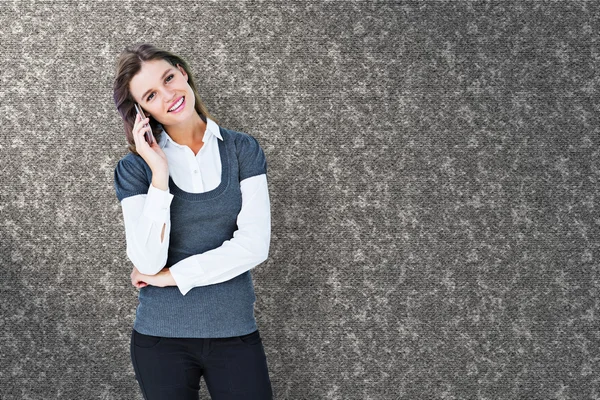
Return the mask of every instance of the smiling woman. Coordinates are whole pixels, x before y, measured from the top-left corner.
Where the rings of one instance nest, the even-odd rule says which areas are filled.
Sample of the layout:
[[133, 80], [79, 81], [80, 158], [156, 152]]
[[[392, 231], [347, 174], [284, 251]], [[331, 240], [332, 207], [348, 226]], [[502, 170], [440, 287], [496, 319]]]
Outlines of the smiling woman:
[[[178, 115], [178, 118], [161, 120], [160, 125], [173, 136], [181, 136], [178, 132], [189, 132], [191, 127], [186, 125], [195, 125], [196, 129], [195, 136], [199, 135], [198, 130], [204, 117], [208, 117], [219, 124], [219, 121], [211, 116], [199, 95], [189, 66], [186, 61], [176, 55], [149, 44], [141, 44], [134, 48], [126, 49], [121, 55], [117, 64], [117, 72], [113, 87], [113, 100], [124, 122], [125, 132], [130, 151], [137, 153], [136, 144], [133, 135], [133, 128], [136, 117], [135, 102], [139, 103], [148, 117], [150, 126], [158, 143], [161, 132], [158, 121], [155, 117], [166, 114], [173, 104], [184, 95], [186, 104], [183, 109], [169, 115]], [[191, 118], [195, 113], [198, 118]]]
[[[212, 399], [272, 399], [272, 392], [265, 353], [254, 314], [255, 295], [251, 269], [268, 259], [271, 229], [266, 157], [257, 139], [249, 134], [221, 127], [210, 115], [198, 95], [190, 69], [184, 59], [148, 44], [142, 44], [121, 53], [114, 83], [114, 101], [123, 120], [130, 152], [117, 163], [114, 175], [115, 192], [122, 206], [128, 257], [134, 266], [130, 277], [132, 285], [140, 289], [135, 320], [130, 340], [130, 352], [135, 375], [145, 399], [198, 399], [200, 378], [204, 378]], [[147, 142], [143, 136], [151, 130], [156, 140]], [[148, 118], [136, 114], [136, 103]]]

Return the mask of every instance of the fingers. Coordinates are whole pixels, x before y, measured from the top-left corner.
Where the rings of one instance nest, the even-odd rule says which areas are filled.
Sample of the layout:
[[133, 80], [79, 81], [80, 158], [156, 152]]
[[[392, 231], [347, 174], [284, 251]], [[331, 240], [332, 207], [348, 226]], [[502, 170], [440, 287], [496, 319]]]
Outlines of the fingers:
[[142, 274], [138, 271], [136, 267], [134, 267], [131, 274], [130, 275], [132, 285], [137, 288], [148, 286], [148, 283], [140, 279]]
[[132, 279], [131, 281], [133, 286], [137, 288], [140, 288], [148, 285], [148, 283], [139, 279]]
[[150, 127], [148, 124], [147, 128], [145, 125], [149, 123], [149, 117], [142, 119], [139, 113], [137, 113], [133, 129], [133, 134], [134, 140], [136, 147], [142, 146], [141, 142], [145, 142], [147, 144], [145, 137], [146, 132], [149, 131]]

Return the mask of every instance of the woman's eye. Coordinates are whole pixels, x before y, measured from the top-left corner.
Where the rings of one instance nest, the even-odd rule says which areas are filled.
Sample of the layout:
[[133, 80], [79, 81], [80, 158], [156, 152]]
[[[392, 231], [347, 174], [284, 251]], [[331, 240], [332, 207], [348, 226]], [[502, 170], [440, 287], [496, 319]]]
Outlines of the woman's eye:
[[[150, 101], [154, 93], [152, 93], [147, 99], [147, 101]], [[174, 77], [174, 74], [172, 74], [170, 75], [165, 79], [168, 79]]]

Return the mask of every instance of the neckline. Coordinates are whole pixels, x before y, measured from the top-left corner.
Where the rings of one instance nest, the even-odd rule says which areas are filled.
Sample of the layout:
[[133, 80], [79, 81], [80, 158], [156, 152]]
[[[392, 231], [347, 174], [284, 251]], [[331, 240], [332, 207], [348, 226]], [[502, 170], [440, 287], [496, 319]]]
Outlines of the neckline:
[[189, 201], [203, 201], [213, 199], [219, 196], [226, 190], [229, 185], [230, 178], [229, 167], [230, 169], [229, 156], [225, 142], [228, 137], [224, 134], [223, 130], [220, 126], [219, 129], [223, 140], [217, 139], [221, 161], [221, 180], [219, 185], [215, 188], [209, 191], [198, 193], [194, 193], [185, 191], [176, 185], [169, 174], [169, 187], [172, 194], [176, 197], [182, 198]]

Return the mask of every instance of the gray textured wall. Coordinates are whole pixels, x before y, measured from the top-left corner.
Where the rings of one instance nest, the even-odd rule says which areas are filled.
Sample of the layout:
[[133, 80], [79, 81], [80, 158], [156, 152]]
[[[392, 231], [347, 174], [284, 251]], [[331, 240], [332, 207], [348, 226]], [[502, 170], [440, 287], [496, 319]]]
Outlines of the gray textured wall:
[[0, 3], [0, 66], [1, 242], [0, 399], [141, 399], [129, 357], [129, 340], [138, 294], [130, 282], [121, 210], [112, 186], [114, 165], [127, 152], [121, 121], [111, 100], [115, 60], [124, 46], [148, 41], [182, 55], [192, 65], [206, 106], [225, 127], [253, 134], [267, 154], [273, 218], [271, 258], [253, 271], [257, 297], [256, 312], [277, 399], [600, 399], [599, 266], [599, 37], [599, 2], [365, 2], [361, 1], [149, 2], [4, 1]]

